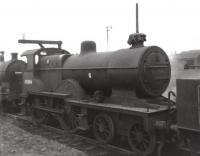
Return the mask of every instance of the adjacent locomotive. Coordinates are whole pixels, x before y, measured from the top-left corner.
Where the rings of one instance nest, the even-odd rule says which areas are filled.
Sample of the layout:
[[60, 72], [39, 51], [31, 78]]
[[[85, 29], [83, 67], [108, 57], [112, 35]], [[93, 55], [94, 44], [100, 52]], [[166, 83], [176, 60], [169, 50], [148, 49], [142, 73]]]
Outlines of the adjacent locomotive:
[[16, 105], [16, 103], [19, 103], [20, 99], [20, 94], [22, 93], [23, 83], [22, 74], [23, 76], [23, 71], [24, 71], [26, 67], [26, 63], [22, 61], [17, 59], [17, 53], [12, 53], [11, 56], [12, 57], [10, 61], [4, 61], [4, 52], [1, 52], [1, 54], [0, 59], [1, 57], [0, 64], [0, 80], [1, 96], [1, 100], [0, 98], [1, 103], [3, 106], [1, 110], [1, 112], [3, 108], [5, 112], [7, 112], [15, 110], [16, 111], [14, 112], [19, 111], [19, 106]]

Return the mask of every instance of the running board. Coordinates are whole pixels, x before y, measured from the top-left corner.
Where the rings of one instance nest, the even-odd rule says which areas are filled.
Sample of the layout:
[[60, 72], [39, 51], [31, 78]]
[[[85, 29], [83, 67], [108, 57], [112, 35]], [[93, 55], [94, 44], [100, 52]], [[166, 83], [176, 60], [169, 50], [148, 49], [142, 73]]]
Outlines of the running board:
[[72, 96], [70, 94], [66, 94], [54, 92], [29, 92], [30, 95], [34, 95], [48, 97], [62, 98], [66, 98]]

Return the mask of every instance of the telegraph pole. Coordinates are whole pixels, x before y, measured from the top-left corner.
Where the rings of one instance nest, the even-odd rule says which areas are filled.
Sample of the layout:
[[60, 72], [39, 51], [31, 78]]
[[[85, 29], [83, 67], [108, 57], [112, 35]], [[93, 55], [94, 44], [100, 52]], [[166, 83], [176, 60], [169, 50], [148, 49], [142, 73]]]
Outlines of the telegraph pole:
[[107, 51], [109, 51], [109, 32], [112, 28], [112, 26], [106, 26], [106, 30], [107, 38]]

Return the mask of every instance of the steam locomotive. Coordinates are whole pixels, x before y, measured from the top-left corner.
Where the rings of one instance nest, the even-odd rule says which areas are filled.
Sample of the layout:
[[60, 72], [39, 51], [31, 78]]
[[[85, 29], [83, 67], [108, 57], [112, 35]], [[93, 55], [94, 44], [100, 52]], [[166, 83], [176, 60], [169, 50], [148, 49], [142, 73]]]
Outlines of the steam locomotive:
[[0, 53], [0, 96], [0, 100], [2, 104], [1, 107], [1, 112], [5, 111], [6, 112], [17, 112], [19, 111], [19, 107], [15, 104], [20, 102], [20, 94], [22, 93], [23, 83], [22, 79], [23, 81], [22, 75], [25, 70], [26, 66], [26, 63], [20, 60], [18, 60], [17, 56], [18, 54], [17, 53], [13, 53], [11, 54], [12, 58], [10, 61], [4, 61], [4, 53], [2, 50]]
[[[13, 54], [13, 59], [6, 62], [3, 61], [3, 52], [1, 55], [0, 71], [1, 99], [2, 109], [6, 112], [10, 112], [20, 113], [24, 115], [31, 115], [35, 123], [40, 124], [46, 121], [50, 116], [55, 118], [59, 123], [61, 128], [69, 132], [74, 133], [79, 130], [84, 131], [92, 130], [94, 136], [99, 142], [106, 143], [111, 143], [119, 136], [127, 139], [131, 149], [141, 155], [147, 155], [153, 152], [157, 149], [159, 153], [165, 142], [172, 142], [181, 145], [182, 148], [197, 152], [200, 139], [200, 129], [199, 90], [200, 80], [184, 79], [177, 80], [177, 102], [175, 103], [170, 100], [171, 96], [175, 96], [173, 92], [169, 92], [168, 98], [161, 96], [168, 86], [170, 79], [170, 62], [167, 55], [160, 47], [154, 46], [144, 46], [143, 44], [146, 39], [146, 35], [138, 33], [129, 35], [128, 43], [132, 46], [130, 48], [117, 50], [112, 52], [96, 52], [96, 44], [92, 41], [84, 41], [81, 45], [81, 52], [77, 55], [73, 55], [61, 48], [62, 41], [21, 40], [18, 43], [29, 44], [38, 44], [40, 48], [23, 52], [22, 56], [27, 57], [27, 63], [20, 60], [16, 59], [16, 54]], [[56, 44], [59, 48], [45, 48], [44, 44]]]

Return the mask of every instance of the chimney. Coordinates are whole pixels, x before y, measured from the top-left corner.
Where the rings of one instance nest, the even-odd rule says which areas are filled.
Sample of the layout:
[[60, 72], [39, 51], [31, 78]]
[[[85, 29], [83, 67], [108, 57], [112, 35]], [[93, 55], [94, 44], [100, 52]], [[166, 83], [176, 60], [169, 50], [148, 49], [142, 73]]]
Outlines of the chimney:
[[139, 33], [139, 18], [138, 3], [136, 3], [136, 33], [132, 34], [130, 34], [128, 39], [127, 43], [133, 47], [130, 48], [133, 48], [144, 47], [144, 43], [146, 40], [146, 35], [142, 33]]
[[11, 60], [17, 60], [18, 58], [18, 53], [11, 53]]
[[4, 62], [4, 51], [0, 51], [0, 62]]

